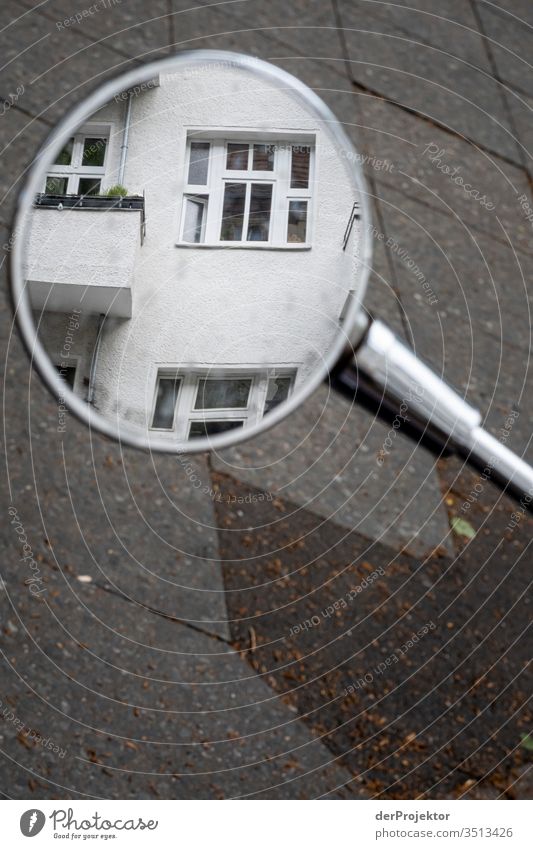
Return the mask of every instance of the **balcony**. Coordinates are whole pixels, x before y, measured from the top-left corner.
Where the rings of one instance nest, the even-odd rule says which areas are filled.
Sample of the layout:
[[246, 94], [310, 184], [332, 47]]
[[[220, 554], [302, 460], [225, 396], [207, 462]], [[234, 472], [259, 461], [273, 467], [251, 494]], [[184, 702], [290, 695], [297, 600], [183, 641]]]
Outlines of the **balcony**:
[[145, 228], [145, 211], [144, 198], [140, 196], [121, 197], [38, 194], [30, 214], [26, 274], [32, 306], [36, 309], [64, 313], [76, 308], [87, 314], [91, 313], [130, 318], [132, 313], [132, 290], [136, 259], [144, 238]]

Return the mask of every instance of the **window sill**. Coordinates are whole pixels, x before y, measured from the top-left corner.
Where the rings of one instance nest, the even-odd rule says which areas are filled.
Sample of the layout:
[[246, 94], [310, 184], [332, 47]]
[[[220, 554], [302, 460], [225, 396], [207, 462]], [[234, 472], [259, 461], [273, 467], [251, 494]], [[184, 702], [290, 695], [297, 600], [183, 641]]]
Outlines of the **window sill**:
[[308, 243], [300, 243], [276, 245], [265, 243], [252, 242], [248, 243], [233, 243], [227, 242], [207, 243], [203, 242], [199, 243], [179, 242], [175, 243], [176, 248], [197, 249], [220, 249], [225, 250], [229, 249], [238, 250], [252, 250], [275, 251], [311, 251], [312, 245]]

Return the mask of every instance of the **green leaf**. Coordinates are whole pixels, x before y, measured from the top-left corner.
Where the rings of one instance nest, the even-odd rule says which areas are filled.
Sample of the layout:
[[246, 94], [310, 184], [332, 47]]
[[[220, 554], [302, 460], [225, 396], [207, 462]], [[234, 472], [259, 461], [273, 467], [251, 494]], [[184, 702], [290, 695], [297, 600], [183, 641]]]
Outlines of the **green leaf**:
[[451, 526], [453, 531], [458, 535], [471, 539], [475, 537], [476, 533], [475, 529], [465, 520], [458, 517], [451, 517]]
[[533, 737], [529, 734], [521, 734], [521, 746], [529, 751], [533, 751]]

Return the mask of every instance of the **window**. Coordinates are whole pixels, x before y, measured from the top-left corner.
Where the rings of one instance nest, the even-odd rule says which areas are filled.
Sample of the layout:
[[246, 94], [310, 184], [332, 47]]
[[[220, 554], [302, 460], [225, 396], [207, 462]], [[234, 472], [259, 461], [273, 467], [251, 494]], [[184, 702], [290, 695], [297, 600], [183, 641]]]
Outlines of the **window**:
[[187, 196], [185, 200], [185, 206], [183, 236], [184, 241], [194, 243], [198, 243], [204, 241], [207, 201], [207, 196]]
[[207, 372], [198, 370], [182, 370], [172, 373], [171, 369], [160, 370], [157, 377], [151, 429], [166, 430], [183, 439], [195, 438], [208, 436], [255, 423], [290, 396], [296, 375], [296, 369], [278, 369], [272, 368], [247, 372], [212, 369]]
[[311, 197], [314, 149], [311, 145], [287, 142], [211, 139], [205, 142], [190, 137], [188, 144], [186, 170], [187, 177], [182, 210], [181, 241], [190, 244], [249, 244], [281, 246], [307, 245], [309, 241]]
[[102, 178], [105, 172], [105, 167], [109, 137], [108, 131], [97, 134], [80, 132], [71, 138], [57, 156], [46, 177], [44, 191], [50, 194], [71, 194], [94, 195], [100, 192]]
[[161, 376], [158, 380], [154, 411], [152, 421], [152, 428], [170, 430], [173, 428], [176, 404], [181, 383], [180, 379], [176, 377], [165, 377]]

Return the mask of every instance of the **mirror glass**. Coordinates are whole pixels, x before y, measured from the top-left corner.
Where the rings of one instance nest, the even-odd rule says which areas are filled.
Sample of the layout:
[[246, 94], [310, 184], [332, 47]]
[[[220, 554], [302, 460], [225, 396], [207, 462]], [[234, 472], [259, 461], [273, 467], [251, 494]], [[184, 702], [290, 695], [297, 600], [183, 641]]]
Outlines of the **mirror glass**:
[[106, 84], [67, 118], [38, 155], [21, 200], [14, 232], [16, 240], [12, 281], [20, 326], [40, 372], [65, 410], [72, 410], [93, 427], [132, 444], [170, 451], [229, 445], [278, 420], [321, 381], [342, 350], [356, 322], [369, 264], [367, 201], [356, 155], [348, 138], [327, 107], [302, 83], [271, 65], [250, 57], [200, 50], [156, 63]]

